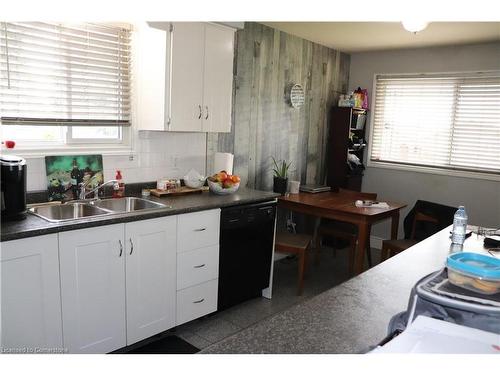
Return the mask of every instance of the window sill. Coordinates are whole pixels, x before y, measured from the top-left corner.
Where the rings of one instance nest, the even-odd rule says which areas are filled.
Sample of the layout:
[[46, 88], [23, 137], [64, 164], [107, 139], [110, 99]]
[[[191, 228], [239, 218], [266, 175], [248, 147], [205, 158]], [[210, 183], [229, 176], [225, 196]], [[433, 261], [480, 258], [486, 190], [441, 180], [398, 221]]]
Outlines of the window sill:
[[463, 178], [478, 179], [494, 181], [500, 181], [500, 174], [489, 173], [468, 171], [446, 169], [442, 168], [409, 165], [393, 164], [395, 163], [373, 161], [369, 160], [366, 165], [370, 167], [388, 169], [405, 171], [410, 172], [424, 173], [438, 175], [457, 177]]
[[137, 153], [130, 145], [98, 145], [100, 144], [93, 145], [73, 144], [71, 145], [60, 145], [32, 147], [17, 147], [14, 149], [10, 149], [2, 148], [2, 154], [14, 154], [26, 158], [36, 158], [54, 155], [90, 155], [94, 154], [109, 155], [129, 155]]

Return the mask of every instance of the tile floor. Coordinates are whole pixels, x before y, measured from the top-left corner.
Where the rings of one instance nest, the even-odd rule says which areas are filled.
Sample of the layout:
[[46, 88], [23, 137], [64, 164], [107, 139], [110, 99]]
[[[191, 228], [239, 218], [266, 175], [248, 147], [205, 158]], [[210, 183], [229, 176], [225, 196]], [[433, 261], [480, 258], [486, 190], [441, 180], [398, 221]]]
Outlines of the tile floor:
[[[201, 349], [232, 335], [245, 328], [300, 302], [317, 295], [341, 283], [349, 278], [347, 270], [348, 260], [348, 254], [347, 249], [337, 250], [335, 257], [331, 248], [324, 248], [320, 250], [319, 263], [315, 265], [311, 256], [307, 269], [303, 296], [297, 296], [297, 260], [286, 258], [275, 262], [273, 288], [273, 296], [271, 300], [260, 298], [253, 299], [223, 311], [193, 321], [176, 328], [175, 333], [184, 340]], [[379, 262], [380, 250], [372, 249], [372, 257], [375, 264]]]

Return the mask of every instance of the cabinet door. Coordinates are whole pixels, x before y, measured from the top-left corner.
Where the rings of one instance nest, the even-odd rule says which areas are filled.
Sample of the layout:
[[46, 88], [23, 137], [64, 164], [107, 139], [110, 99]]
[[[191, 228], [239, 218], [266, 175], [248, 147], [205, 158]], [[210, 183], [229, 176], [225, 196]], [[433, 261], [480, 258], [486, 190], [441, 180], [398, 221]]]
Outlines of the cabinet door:
[[1, 244], [0, 258], [1, 264], [0, 274], [1, 278], [1, 347], [6, 351], [26, 348], [30, 352], [39, 348], [63, 348], [62, 331], [58, 251], [57, 234], [48, 235], [5, 242]]
[[106, 353], [122, 347], [126, 345], [125, 302], [125, 261], [124, 228], [123, 224], [112, 225], [59, 233], [59, 242], [64, 346], [72, 353]]
[[172, 38], [171, 79], [171, 94], [170, 99], [171, 111], [170, 115], [171, 119], [171, 123], [169, 129], [175, 131], [202, 131], [203, 102], [202, 98], [203, 82], [203, 60], [205, 44], [204, 39], [205, 28], [203, 23], [195, 22], [181, 22], [173, 24]]
[[139, 130], [151, 130], [162, 131], [167, 129], [168, 100], [169, 76], [167, 73], [169, 60], [169, 23], [155, 23], [151, 25], [145, 22], [134, 24], [134, 33], [132, 34], [133, 72], [132, 76], [134, 88], [133, 93], [136, 105], [135, 109], [135, 122]]
[[232, 92], [233, 77], [234, 39], [234, 30], [226, 27], [209, 24], [206, 24], [204, 65], [203, 106], [203, 130], [209, 132], [230, 132], [231, 128], [231, 114]]
[[176, 234], [177, 220], [175, 216], [127, 223], [125, 228], [127, 248], [126, 269], [127, 301], [127, 344], [129, 345], [148, 337], [166, 330], [175, 325], [176, 301]]

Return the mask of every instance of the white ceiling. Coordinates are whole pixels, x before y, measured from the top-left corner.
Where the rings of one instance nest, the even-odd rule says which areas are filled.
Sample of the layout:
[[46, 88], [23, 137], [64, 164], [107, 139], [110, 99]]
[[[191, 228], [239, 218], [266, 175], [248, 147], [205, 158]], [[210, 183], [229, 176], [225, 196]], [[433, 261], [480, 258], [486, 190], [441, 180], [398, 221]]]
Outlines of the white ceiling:
[[320, 44], [349, 53], [367, 51], [423, 47], [458, 44], [468, 44], [492, 41], [500, 41], [500, 22], [434, 22], [429, 24], [427, 28], [416, 34], [406, 31], [399, 22], [264, 22], [266, 25]]

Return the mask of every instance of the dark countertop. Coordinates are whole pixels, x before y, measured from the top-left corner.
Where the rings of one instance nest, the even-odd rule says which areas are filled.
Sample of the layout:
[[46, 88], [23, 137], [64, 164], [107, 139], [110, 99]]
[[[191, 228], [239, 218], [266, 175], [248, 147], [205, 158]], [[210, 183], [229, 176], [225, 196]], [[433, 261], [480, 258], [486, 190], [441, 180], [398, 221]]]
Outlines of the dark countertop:
[[[323, 293], [283, 311], [204, 349], [202, 353], [361, 353], [380, 342], [387, 334], [387, 329], [390, 318], [398, 312], [406, 310], [411, 289], [417, 281], [426, 275], [443, 267], [449, 251], [450, 244], [448, 227], [409, 249], [352, 279]], [[466, 240], [465, 246], [476, 246], [473, 236]]]
[[179, 214], [238, 205], [268, 201], [276, 198], [280, 195], [275, 193], [242, 188], [235, 193], [230, 195], [216, 195], [210, 192], [204, 192], [200, 194], [192, 194], [180, 196], [175, 196], [159, 198], [152, 196], [148, 199], [169, 205], [172, 208], [165, 208], [144, 212], [122, 213], [100, 216], [84, 219], [59, 223], [52, 223], [31, 214], [27, 215], [26, 219], [18, 221], [1, 222], [1, 233], [0, 240], [5, 241], [54, 233], [78, 229], [110, 224], [134, 221]]

